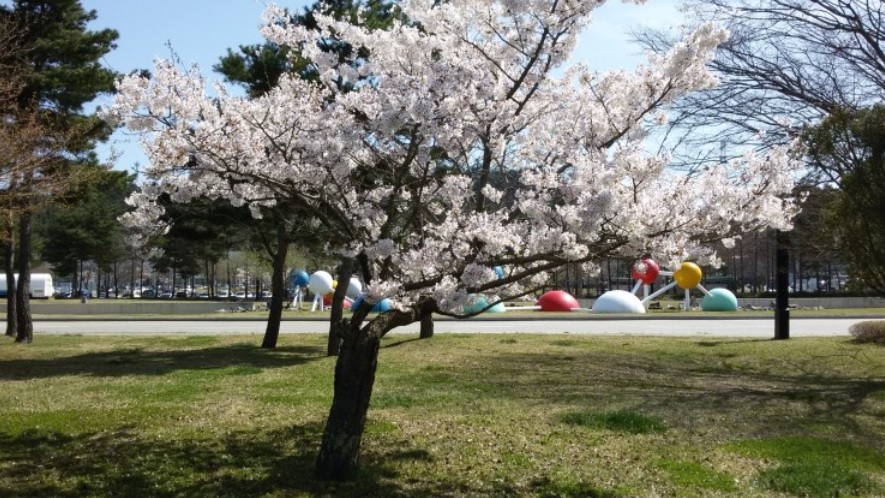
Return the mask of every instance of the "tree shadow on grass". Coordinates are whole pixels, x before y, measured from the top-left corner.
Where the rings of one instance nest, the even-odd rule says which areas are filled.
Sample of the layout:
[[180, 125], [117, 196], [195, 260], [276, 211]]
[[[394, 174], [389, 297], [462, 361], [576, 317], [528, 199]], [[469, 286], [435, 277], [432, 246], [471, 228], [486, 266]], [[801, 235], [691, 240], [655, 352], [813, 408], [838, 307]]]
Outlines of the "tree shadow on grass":
[[584, 405], [592, 411], [629, 409], [660, 417], [671, 427], [681, 427], [689, 431], [702, 427], [738, 437], [762, 437], [806, 434], [826, 428], [839, 436], [858, 440], [885, 451], [885, 437], [878, 422], [885, 411], [885, 378], [878, 376], [851, 377], [828, 372], [824, 369], [787, 358], [761, 368], [747, 368], [737, 360], [726, 357], [719, 363], [680, 362], [678, 358], [657, 358], [653, 356], [574, 351], [567, 353], [521, 353], [490, 356], [473, 368], [482, 369], [481, 373], [452, 373], [455, 379], [482, 378], [482, 384], [495, 386], [484, 391], [487, 395], [511, 398], [529, 398], [534, 402], [571, 409]]
[[317, 424], [266, 431], [234, 432], [217, 439], [195, 439], [167, 440], [144, 437], [132, 429], [120, 428], [114, 431], [72, 436], [42, 431], [29, 431], [19, 435], [0, 434], [0, 496], [45, 497], [119, 496], [123, 497], [188, 496], [236, 497], [272, 494], [284, 496], [299, 495], [355, 497], [368, 496], [441, 496], [451, 489], [444, 483], [398, 483], [395, 469], [383, 463], [407, 459], [427, 459], [427, 454], [402, 443], [385, 449], [383, 454], [361, 464], [361, 471], [354, 479], [341, 483], [318, 481], [313, 476], [316, 447], [323, 428]]
[[158, 376], [181, 370], [195, 370], [224, 368], [233, 366], [260, 369], [268, 369], [294, 366], [326, 358], [324, 349], [319, 347], [305, 347], [299, 346], [264, 349], [249, 345], [231, 345], [205, 348], [170, 350], [145, 350], [138, 348], [127, 348], [46, 359], [32, 359], [6, 360], [0, 363], [0, 381], [41, 379], [73, 375], [85, 375], [99, 377], [111, 377], [141, 375]]
[[423, 341], [428, 340], [418, 337], [409, 338], [398, 340], [395, 342], [388, 341], [382, 343], [381, 348], [384, 349], [389, 349], [399, 347], [411, 343]]
[[774, 339], [751, 339], [739, 338], [741, 339], [725, 340], [720, 340], [698, 341], [694, 343], [701, 347], [716, 347], [725, 345], [736, 344], [761, 343], [770, 342]]

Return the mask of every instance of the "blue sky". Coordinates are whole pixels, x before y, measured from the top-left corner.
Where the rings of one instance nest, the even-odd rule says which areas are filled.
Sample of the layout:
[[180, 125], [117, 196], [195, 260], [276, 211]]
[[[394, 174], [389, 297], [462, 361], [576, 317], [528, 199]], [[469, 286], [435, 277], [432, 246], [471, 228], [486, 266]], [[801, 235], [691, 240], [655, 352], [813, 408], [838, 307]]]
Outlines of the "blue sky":
[[[173, 51], [185, 66], [196, 62], [210, 79], [215, 77], [210, 69], [229, 47], [260, 42], [261, 15], [268, 2], [263, 0], [81, 0], [82, 6], [97, 11], [98, 19], [90, 26], [94, 29], [113, 28], [119, 32], [118, 48], [105, 57], [104, 65], [123, 74], [135, 69], [151, 69], [155, 57], [169, 58]], [[649, 0], [646, 5], [638, 6], [612, 0], [597, 11], [592, 26], [582, 35], [575, 57], [597, 69], [630, 68], [642, 59], [637, 48], [629, 43], [628, 31], [642, 26], [669, 27], [677, 25], [680, 20], [677, 0]], [[120, 155], [115, 165], [120, 169], [133, 169], [136, 162], [143, 164], [147, 161], [134, 138], [118, 131], [108, 144], [100, 148], [99, 154], [106, 157], [112, 145]], [[278, 0], [278, 4], [294, 9], [299, 9], [314, 2], [304, 0], [292, 1]]]

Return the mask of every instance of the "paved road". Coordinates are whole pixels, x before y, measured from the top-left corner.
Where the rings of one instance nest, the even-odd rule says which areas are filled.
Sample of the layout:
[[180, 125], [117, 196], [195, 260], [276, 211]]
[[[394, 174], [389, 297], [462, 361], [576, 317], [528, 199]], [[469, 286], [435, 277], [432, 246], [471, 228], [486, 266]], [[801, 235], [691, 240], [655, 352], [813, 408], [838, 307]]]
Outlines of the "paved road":
[[[435, 331], [439, 333], [477, 333], [614, 334], [723, 337], [754, 337], [771, 338], [774, 334], [774, 320], [770, 319], [640, 319], [610, 320], [606, 319], [568, 320], [552, 320], [538, 319], [498, 321], [494, 320], [469, 320], [463, 321], [441, 320], [436, 322]], [[264, 334], [265, 322], [260, 320], [142, 321], [103, 321], [35, 321], [34, 328], [36, 334], [126, 335], [173, 335]], [[790, 329], [791, 337], [830, 336], [845, 336], [853, 323], [864, 320], [860, 318], [815, 318], [811, 319], [792, 319]], [[310, 320], [306, 321], [284, 321], [281, 325], [281, 333], [324, 333], [328, 331], [328, 322]], [[395, 330], [395, 333], [418, 333], [418, 323]]]

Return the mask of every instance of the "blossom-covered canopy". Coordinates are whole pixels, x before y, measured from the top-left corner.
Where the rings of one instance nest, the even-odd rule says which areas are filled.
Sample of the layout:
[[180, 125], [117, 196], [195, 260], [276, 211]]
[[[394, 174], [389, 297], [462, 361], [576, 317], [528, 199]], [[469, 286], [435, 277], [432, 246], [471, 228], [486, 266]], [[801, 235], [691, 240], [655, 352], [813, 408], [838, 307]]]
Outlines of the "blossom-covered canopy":
[[[319, 32], [292, 25], [281, 8], [269, 7], [263, 34], [272, 42], [299, 48], [316, 65], [319, 83], [286, 76], [269, 94], [254, 99], [231, 94], [218, 84], [210, 96], [197, 69], [181, 70], [168, 61], [158, 60], [152, 77], [130, 76], [120, 82], [115, 103], [105, 114], [141, 133], [151, 163], [143, 172], [151, 182], [130, 200], [137, 209], [127, 217], [130, 225], [154, 226], [161, 211], [154, 200], [163, 192], [179, 203], [204, 195], [251, 207], [255, 215], [285, 199], [307, 223], [324, 225], [336, 235], [327, 242], [329, 252], [356, 257], [367, 280], [370, 302], [388, 296], [405, 305], [419, 295], [433, 296], [442, 310], [457, 310], [474, 293], [489, 291], [512, 297], [546, 279], [545, 273], [571, 261], [588, 264], [614, 254], [636, 257], [649, 252], [661, 261], [716, 260], [705, 241], [763, 227], [787, 228], [796, 206], [789, 197], [797, 167], [786, 150], [779, 149], [687, 175], [668, 168], [668, 155], [647, 151], [642, 140], [666, 119], [666, 106], [682, 94], [717, 83], [704, 66], [728, 33], [712, 25], [701, 25], [664, 55], [652, 55], [634, 71], [596, 72], [586, 65], [565, 66], [581, 31], [592, 28], [593, 13], [605, 0], [405, 0], [399, 4], [403, 15], [390, 29], [379, 30], [318, 15]], [[359, 48], [348, 61], [323, 51], [322, 42], [332, 36]], [[497, 266], [505, 269], [503, 278], [492, 269]]]

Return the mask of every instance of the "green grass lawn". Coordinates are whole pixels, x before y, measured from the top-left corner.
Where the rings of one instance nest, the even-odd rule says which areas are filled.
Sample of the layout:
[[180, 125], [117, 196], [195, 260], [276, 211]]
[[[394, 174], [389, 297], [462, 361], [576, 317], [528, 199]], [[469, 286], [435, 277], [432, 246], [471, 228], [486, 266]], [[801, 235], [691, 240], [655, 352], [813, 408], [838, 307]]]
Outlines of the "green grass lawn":
[[93, 496], [506, 496], [577, 497], [714, 496], [885, 496], [885, 353], [881, 346], [852, 344], [847, 338], [794, 339], [789, 341], [670, 338], [557, 336], [524, 334], [440, 335], [427, 341], [397, 335], [384, 340], [363, 449], [360, 475], [350, 483], [317, 483], [311, 472], [330, 401], [334, 358], [324, 357], [325, 337], [286, 334], [277, 350], [260, 350], [254, 337], [160, 337], [154, 338], [41, 336], [31, 345], [0, 344], [0, 496], [70, 497]]

